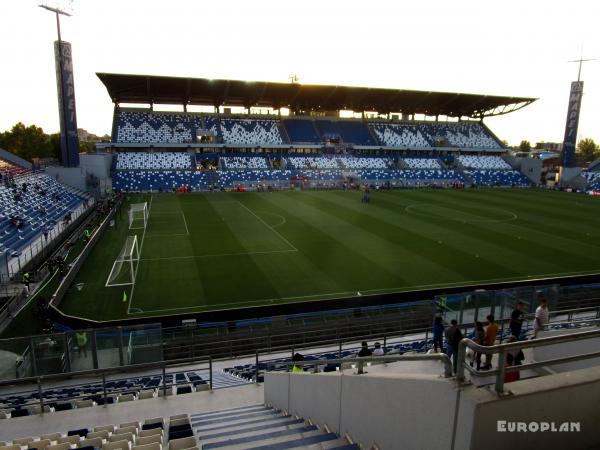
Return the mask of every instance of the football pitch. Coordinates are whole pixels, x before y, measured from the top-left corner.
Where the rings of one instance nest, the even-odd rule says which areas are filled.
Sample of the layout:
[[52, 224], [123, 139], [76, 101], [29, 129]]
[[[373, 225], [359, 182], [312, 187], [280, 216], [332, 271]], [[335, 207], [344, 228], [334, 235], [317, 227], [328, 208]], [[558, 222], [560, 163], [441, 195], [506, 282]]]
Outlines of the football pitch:
[[[280, 192], [129, 195], [115, 226], [107, 228], [69, 289], [60, 306], [66, 314], [98, 320], [119, 319], [278, 304], [403, 291], [593, 273], [600, 273], [600, 198], [534, 189], [469, 189], [465, 190], [414, 190], [373, 192], [369, 204], [362, 203], [360, 191], [292, 191]], [[111, 269], [128, 237], [136, 234], [140, 252], [134, 284], [106, 287]], [[146, 228], [130, 230], [127, 214], [129, 203], [147, 202], [149, 214]]]

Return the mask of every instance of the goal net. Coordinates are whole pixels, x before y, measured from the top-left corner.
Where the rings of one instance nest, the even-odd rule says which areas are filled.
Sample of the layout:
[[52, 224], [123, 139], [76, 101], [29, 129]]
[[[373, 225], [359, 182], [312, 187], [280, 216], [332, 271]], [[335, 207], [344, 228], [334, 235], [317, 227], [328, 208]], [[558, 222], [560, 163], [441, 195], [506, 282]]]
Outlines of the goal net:
[[136, 203], [130, 205], [129, 214], [129, 229], [142, 229], [146, 228], [147, 224], [148, 216], [148, 210], [147, 203], [145, 202], [143, 203]]
[[121, 286], [134, 284], [135, 280], [137, 265], [139, 261], [139, 250], [137, 236], [128, 236], [124, 245], [116, 260], [114, 262], [112, 268], [106, 283], [106, 287], [115, 286]]

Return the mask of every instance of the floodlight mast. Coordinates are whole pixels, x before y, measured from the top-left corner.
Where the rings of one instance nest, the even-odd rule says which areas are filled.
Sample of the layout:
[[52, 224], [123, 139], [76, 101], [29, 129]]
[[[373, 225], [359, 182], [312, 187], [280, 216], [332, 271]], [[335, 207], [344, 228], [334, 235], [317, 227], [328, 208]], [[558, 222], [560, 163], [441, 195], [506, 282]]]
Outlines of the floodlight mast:
[[[60, 24], [60, 16], [63, 15], [69, 17], [73, 15], [58, 8], [51, 7], [47, 5], [41, 4], [38, 6], [55, 14], [56, 18], [58, 50], [58, 61], [59, 67], [58, 76], [60, 89], [62, 89], [63, 83], [63, 71], [62, 42]], [[62, 104], [60, 110], [62, 115], [61, 120], [61, 135], [67, 135], [67, 109], [64, 104], [65, 101], [63, 93], [61, 97]], [[67, 149], [61, 149], [64, 159], [68, 159], [64, 157], [68, 153]], [[63, 159], [62, 163], [64, 165], [68, 163]], [[63, 141], [61, 136], [61, 148]], [[67, 146], [65, 141], [65, 146]]]
[[58, 8], [54, 8], [46, 5], [40, 4], [38, 6], [51, 12], [55, 13], [56, 16], [57, 30], [59, 46], [60, 49], [61, 38], [60, 21], [60, 15], [68, 16], [68, 17], [72, 16], [71, 14]]
[[582, 68], [583, 63], [586, 62], [596, 61], [598, 60], [594, 58], [590, 59], [583, 59], [583, 57], [581, 57], [579, 58], [581, 59], [568, 61], [568, 62], [573, 63], [579, 63], [578, 76], [577, 82], [578, 81], [579, 82], [581, 78], [581, 74]]

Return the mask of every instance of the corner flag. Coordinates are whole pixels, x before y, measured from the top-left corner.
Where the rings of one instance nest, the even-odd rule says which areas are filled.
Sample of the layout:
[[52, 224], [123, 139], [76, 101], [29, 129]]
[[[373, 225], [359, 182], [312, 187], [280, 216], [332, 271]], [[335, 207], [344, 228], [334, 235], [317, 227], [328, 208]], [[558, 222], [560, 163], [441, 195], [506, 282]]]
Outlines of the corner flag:
[[123, 302], [126, 303], [127, 301], [127, 295], [126, 291], [123, 291]]

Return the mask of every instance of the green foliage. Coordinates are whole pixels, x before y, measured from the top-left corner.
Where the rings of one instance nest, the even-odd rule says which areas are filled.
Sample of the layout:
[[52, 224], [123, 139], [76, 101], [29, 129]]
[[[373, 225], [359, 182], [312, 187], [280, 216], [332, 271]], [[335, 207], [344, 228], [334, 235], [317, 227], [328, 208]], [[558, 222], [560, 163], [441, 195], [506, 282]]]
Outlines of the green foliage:
[[577, 146], [577, 152], [582, 159], [586, 161], [592, 161], [595, 159], [600, 157], [600, 146], [596, 144], [594, 140], [590, 138], [587, 138], [580, 141]]
[[519, 145], [519, 150], [522, 152], [530, 152], [531, 150], [531, 143], [527, 140], [522, 140], [520, 144]]
[[60, 145], [56, 141], [55, 135], [49, 135], [44, 133], [43, 129], [35, 125], [25, 126], [23, 123], [19, 122], [8, 131], [0, 133], [0, 147], [30, 161], [34, 158], [48, 158], [53, 157], [58, 158]]

